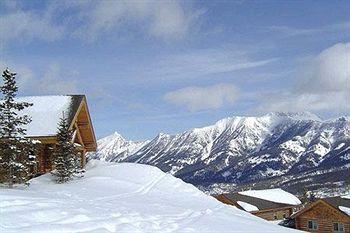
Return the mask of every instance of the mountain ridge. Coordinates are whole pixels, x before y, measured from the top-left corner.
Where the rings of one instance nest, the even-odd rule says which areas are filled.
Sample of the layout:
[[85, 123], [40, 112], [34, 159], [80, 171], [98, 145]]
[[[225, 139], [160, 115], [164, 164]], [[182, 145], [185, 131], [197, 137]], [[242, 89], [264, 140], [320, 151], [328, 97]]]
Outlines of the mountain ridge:
[[[161, 133], [151, 140], [138, 142], [128, 141], [115, 136], [114, 142], [105, 138], [99, 140], [98, 152], [88, 157], [109, 161], [142, 163], [156, 166], [161, 169], [200, 187], [205, 190], [211, 191], [213, 186], [220, 184], [233, 188], [248, 185], [256, 185], [272, 179], [278, 179], [276, 186], [285, 184], [284, 178], [288, 176], [298, 177], [315, 169], [335, 171], [343, 170], [349, 173], [350, 165], [350, 122], [348, 117], [341, 117], [329, 120], [323, 120], [311, 113], [288, 113], [274, 112], [258, 117], [230, 117], [219, 120], [215, 124], [199, 128], [195, 128], [173, 135]], [[266, 184], [269, 188], [272, 184]]]

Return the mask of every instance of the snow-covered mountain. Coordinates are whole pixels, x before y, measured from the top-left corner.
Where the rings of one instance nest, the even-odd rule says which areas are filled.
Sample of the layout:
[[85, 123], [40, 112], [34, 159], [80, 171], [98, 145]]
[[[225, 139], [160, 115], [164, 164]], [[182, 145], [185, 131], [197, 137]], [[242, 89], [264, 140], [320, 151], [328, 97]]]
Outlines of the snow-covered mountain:
[[116, 132], [115, 133], [99, 140], [98, 141], [98, 150], [95, 154], [90, 154], [90, 158], [93, 159], [98, 159], [104, 161], [120, 162], [125, 160], [127, 159], [129, 155], [133, 154], [148, 143], [150, 141], [129, 141], [124, 139], [121, 135]]
[[[197, 128], [175, 135], [159, 134], [152, 140], [148, 142], [137, 142], [138, 147], [132, 142], [112, 143], [111, 136], [101, 139], [98, 143], [98, 152], [91, 157], [109, 161], [134, 162], [148, 164], [156, 166], [163, 170], [205, 189], [241, 187], [247, 185], [264, 185], [269, 187], [280, 186], [291, 189], [300, 188], [300, 183], [309, 184], [315, 183], [319, 178], [321, 183], [328, 182], [342, 182], [348, 185], [350, 174], [350, 119], [345, 117], [324, 121], [311, 113], [272, 113], [259, 117], [235, 117], [223, 119], [208, 127]], [[339, 174], [349, 174], [348, 178]], [[128, 144], [132, 145], [130, 149], [126, 149]]]

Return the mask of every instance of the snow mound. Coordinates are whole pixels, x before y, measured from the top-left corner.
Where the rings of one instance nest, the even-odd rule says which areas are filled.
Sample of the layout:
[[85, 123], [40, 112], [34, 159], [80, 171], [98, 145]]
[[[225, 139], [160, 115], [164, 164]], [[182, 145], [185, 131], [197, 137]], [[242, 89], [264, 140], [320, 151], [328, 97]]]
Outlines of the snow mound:
[[258, 190], [251, 190], [240, 192], [239, 193], [243, 195], [254, 197], [274, 202], [279, 203], [294, 205], [302, 204], [301, 203], [301, 201], [295, 196], [294, 195], [283, 190], [278, 188], [274, 189]]
[[264, 220], [230, 206], [225, 205], [201, 192], [193, 186], [182, 181], [153, 167], [145, 165], [124, 163], [120, 164], [97, 161], [90, 161], [84, 178], [78, 179], [65, 184], [55, 184], [49, 174], [33, 179], [29, 188], [20, 190], [16, 189], [0, 189], [0, 208], [1, 212], [0, 225], [0, 232], [14, 232], [19, 233], [44, 232], [163, 232], [273, 232], [292, 232], [293, 230], [274, 225]]

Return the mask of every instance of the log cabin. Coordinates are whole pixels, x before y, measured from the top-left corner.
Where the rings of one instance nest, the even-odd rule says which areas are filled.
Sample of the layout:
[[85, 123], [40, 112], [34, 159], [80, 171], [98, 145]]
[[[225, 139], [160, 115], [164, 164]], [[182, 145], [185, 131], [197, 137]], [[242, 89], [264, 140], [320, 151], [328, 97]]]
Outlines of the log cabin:
[[295, 228], [301, 230], [311, 232], [324, 233], [328, 232], [339, 233], [350, 233], [350, 195], [347, 198], [339, 196], [337, 197], [332, 197], [328, 198], [320, 199], [308, 205], [303, 209], [296, 213], [291, 216], [295, 221]]
[[281, 203], [273, 201], [246, 195], [239, 193], [228, 193], [224, 194], [221, 194], [216, 197], [218, 200], [226, 204], [234, 206], [240, 209], [248, 212], [254, 215], [264, 219], [270, 221], [282, 220], [288, 218], [295, 212], [299, 210], [300, 206], [299, 204], [295, 204]]
[[36, 165], [32, 169], [32, 173], [39, 175], [50, 171], [53, 169], [52, 154], [57, 143], [57, 130], [58, 124], [63, 115], [68, 119], [69, 125], [69, 129], [73, 131], [72, 143], [74, 143], [76, 147], [80, 161], [81, 167], [84, 167], [86, 163], [86, 152], [96, 151], [97, 144], [89, 112], [87, 101], [85, 95], [62, 95], [60, 96], [39, 96], [23, 97], [17, 98], [17, 101], [22, 102], [22, 101], [34, 104], [20, 113], [31, 116], [32, 120], [26, 127], [28, 137], [37, 141], [38, 148]]

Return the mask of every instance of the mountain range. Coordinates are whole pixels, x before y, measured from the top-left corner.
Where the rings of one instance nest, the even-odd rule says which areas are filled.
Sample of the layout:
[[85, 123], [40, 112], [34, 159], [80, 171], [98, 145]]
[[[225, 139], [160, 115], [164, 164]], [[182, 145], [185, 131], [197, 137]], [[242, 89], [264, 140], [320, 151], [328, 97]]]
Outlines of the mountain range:
[[195, 185], [205, 191], [216, 193], [249, 188], [267, 188], [280, 187], [295, 193], [301, 193], [305, 189], [328, 192], [350, 186], [350, 120], [347, 116], [329, 120], [322, 120], [315, 115], [305, 112], [301, 113], [271, 113], [258, 117], [232, 117], [223, 119], [210, 126], [192, 129], [179, 134], [171, 135], [161, 133], [151, 140], [147, 141], [127, 141], [118, 132], [99, 140], [97, 153], [89, 154], [89, 158], [118, 162], [131, 162], [147, 164], [159, 167], [160, 169]]

